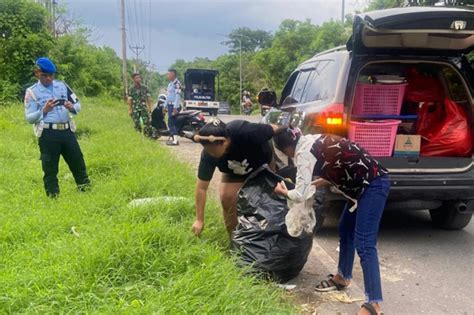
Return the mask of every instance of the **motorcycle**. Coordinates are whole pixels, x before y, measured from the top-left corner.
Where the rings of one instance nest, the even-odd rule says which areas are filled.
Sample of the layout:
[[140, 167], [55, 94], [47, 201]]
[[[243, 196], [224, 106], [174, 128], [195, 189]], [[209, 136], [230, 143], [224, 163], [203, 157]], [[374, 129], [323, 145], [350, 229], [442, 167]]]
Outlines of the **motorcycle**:
[[[185, 137], [190, 134], [194, 134], [202, 128], [206, 123], [205, 119], [199, 110], [186, 110], [178, 113], [176, 117], [176, 125], [178, 132], [179, 136]], [[165, 100], [160, 99], [157, 105], [152, 113], [151, 125], [155, 128], [152, 136], [155, 140], [163, 136], [170, 136], [170, 133], [166, 125], [165, 120], [165, 116], [163, 106]]]

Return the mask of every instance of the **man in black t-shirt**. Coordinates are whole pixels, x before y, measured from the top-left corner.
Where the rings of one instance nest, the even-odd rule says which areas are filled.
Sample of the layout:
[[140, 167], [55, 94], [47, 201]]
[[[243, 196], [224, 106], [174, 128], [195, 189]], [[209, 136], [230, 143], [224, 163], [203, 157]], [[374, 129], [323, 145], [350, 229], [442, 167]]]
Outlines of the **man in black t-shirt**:
[[251, 172], [263, 165], [271, 163], [273, 156], [273, 150], [270, 141], [277, 127], [269, 125], [251, 123], [241, 120], [236, 120], [226, 125], [221, 121], [216, 119], [203, 127], [194, 139], [202, 144], [204, 148], [202, 152], [199, 166], [196, 193], [196, 220], [192, 227], [194, 234], [200, 235], [204, 226], [204, 213], [207, 191], [216, 167], [223, 173], [220, 189], [220, 196], [226, 227], [230, 234], [237, 224], [237, 215], [236, 211], [237, 195], [245, 180]]

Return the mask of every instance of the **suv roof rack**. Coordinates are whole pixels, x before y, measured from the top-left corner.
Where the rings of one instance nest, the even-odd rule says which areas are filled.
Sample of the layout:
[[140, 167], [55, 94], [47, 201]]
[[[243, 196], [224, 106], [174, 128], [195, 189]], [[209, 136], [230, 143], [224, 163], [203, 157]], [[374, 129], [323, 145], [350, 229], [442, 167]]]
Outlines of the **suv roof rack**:
[[334, 52], [345, 50], [347, 50], [346, 45], [342, 45], [328, 50], [326, 50], [322, 52], [316, 54], [312, 57], [317, 57], [322, 55]]

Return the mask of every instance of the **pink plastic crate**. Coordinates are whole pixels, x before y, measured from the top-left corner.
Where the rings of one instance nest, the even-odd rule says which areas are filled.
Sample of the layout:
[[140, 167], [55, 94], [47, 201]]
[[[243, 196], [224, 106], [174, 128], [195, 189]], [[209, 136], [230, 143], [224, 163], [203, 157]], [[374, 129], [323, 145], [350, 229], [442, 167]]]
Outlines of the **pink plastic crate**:
[[370, 84], [358, 83], [356, 87], [354, 103], [352, 113], [356, 115], [399, 115], [403, 100], [405, 89], [407, 84]]
[[400, 120], [382, 120], [384, 121], [362, 122], [351, 121], [349, 125], [349, 140], [361, 145], [364, 148], [373, 156], [383, 157], [384, 156], [392, 156], [393, 149], [398, 127], [401, 122]]

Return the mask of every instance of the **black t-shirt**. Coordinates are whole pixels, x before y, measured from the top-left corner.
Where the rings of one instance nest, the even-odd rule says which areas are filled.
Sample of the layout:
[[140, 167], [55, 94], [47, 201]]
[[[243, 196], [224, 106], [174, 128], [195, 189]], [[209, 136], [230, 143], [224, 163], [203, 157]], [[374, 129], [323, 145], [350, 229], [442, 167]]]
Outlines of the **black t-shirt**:
[[270, 125], [253, 123], [241, 120], [235, 120], [226, 125], [227, 131], [231, 140], [231, 143], [225, 155], [221, 159], [216, 159], [210, 156], [203, 149], [198, 171], [198, 178], [204, 181], [209, 181], [211, 180], [216, 167], [223, 173], [230, 174], [237, 177], [245, 178], [253, 171], [263, 165], [271, 162], [273, 153], [272, 148], [269, 142], [273, 135], [273, 129]]

